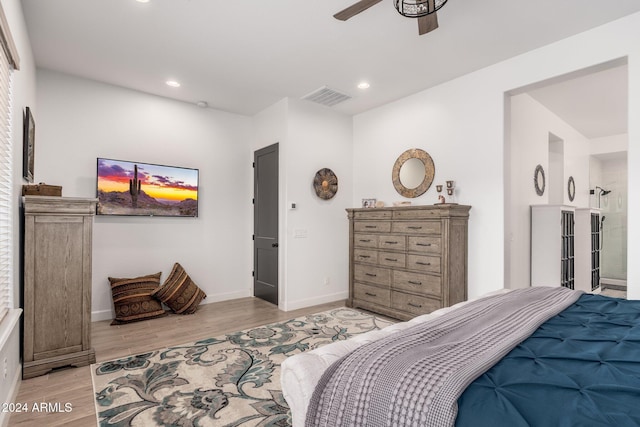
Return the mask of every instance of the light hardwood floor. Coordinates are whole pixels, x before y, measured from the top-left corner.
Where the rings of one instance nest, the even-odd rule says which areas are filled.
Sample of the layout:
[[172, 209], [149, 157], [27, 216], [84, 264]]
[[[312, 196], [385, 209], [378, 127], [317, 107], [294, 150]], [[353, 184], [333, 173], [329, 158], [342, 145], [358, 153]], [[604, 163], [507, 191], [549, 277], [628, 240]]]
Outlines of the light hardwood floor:
[[[275, 306], [257, 298], [244, 298], [235, 300], [202, 305], [195, 314], [186, 316], [171, 314], [166, 317], [124, 325], [110, 326], [110, 321], [92, 322], [92, 345], [95, 349], [98, 362], [115, 359], [148, 351], [216, 336], [261, 325], [306, 315], [344, 306], [344, 301], [326, 304], [287, 312], [281, 311]], [[14, 413], [9, 420], [9, 426], [44, 426], [89, 427], [97, 425], [90, 368], [86, 367], [64, 369], [42, 376], [22, 381], [17, 398], [16, 403], [26, 403], [29, 409], [28, 413]], [[62, 412], [32, 412], [33, 403], [61, 403]], [[64, 412], [65, 403], [69, 403], [73, 406], [70, 412]]]

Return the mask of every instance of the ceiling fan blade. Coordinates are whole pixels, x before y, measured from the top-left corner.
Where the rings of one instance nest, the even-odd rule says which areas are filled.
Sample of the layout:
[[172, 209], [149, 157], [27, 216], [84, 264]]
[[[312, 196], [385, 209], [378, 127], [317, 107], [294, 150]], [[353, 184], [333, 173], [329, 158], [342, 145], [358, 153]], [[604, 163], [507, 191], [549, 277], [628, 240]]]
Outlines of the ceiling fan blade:
[[345, 21], [354, 16], [369, 8], [382, 1], [383, 0], [362, 0], [333, 15], [336, 19], [340, 20]]
[[425, 34], [438, 28], [438, 22], [437, 17], [435, 12], [418, 18], [419, 35]]

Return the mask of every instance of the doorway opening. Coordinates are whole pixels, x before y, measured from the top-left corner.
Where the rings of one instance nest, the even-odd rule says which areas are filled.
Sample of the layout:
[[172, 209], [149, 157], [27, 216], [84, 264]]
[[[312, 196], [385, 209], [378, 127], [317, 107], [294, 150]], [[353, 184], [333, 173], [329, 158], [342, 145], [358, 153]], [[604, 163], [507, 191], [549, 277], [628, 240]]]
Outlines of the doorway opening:
[[277, 143], [254, 152], [254, 232], [253, 239], [254, 269], [253, 273], [254, 283], [254, 296], [265, 300], [278, 306], [279, 300], [278, 270], [279, 264], [279, 245], [278, 241], [279, 231], [278, 221], [279, 147]]
[[591, 206], [600, 210], [601, 258], [601, 265], [600, 284], [602, 290], [626, 291], [627, 279], [627, 201], [628, 197], [627, 184], [627, 151], [597, 154], [590, 156], [590, 188], [593, 192], [590, 197]]
[[[628, 72], [627, 57], [615, 60], [513, 90], [505, 94], [505, 174], [507, 178], [505, 188], [505, 285], [510, 288], [527, 287], [531, 273], [531, 205], [558, 205], [597, 211], [599, 218], [598, 222], [603, 225], [600, 257], [601, 281], [605, 289], [616, 287], [623, 289], [626, 283], [627, 243], [626, 213], [627, 197], [626, 161], [628, 148]], [[537, 165], [541, 165], [547, 176], [547, 190], [542, 194], [537, 194], [532, 181]], [[595, 292], [600, 292], [602, 286], [598, 286]]]

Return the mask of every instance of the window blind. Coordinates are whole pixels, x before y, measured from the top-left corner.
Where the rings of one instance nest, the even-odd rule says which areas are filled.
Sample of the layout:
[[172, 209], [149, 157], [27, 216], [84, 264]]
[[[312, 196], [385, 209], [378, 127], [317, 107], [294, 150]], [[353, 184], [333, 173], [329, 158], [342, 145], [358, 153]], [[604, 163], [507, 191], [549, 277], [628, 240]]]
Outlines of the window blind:
[[11, 127], [11, 114], [12, 110], [11, 99], [11, 72], [13, 68], [18, 68], [17, 56], [15, 46], [10, 34], [4, 11], [0, 4], [0, 118], [0, 323], [12, 306], [13, 262], [12, 251], [13, 247], [12, 230], [13, 219], [12, 214], [14, 206], [12, 189], [13, 163], [13, 157]]
[[0, 322], [10, 307], [12, 299], [12, 266], [11, 251], [12, 243], [10, 226], [11, 222], [11, 199], [12, 187], [11, 183], [12, 171], [12, 152], [9, 123], [10, 117], [10, 72], [8, 59], [4, 49], [0, 49]]

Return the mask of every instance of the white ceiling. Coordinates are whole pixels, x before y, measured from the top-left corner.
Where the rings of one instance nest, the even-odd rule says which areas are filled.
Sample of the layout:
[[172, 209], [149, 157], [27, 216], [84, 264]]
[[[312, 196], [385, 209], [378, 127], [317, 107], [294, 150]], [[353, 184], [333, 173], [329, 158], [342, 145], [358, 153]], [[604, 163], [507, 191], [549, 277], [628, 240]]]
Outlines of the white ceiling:
[[550, 84], [527, 92], [535, 99], [587, 138], [591, 139], [627, 133], [628, 111], [628, 65], [623, 65], [586, 74], [581, 76]]
[[[38, 66], [188, 102], [206, 101], [212, 108], [252, 115], [285, 97], [299, 98], [324, 85], [354, 97], [331, 108], [347, 114], [356, 114], [500, 61], [638, 11], [640, 2], [636, 0], [617, 0], [604, 3], [600, 0], [451, 0], [438, 13], [440, 29], [418, 37], [417, 22], [397, 14], [391, 0], [386, 0], [346, 22], [335, 20], [333, 14], [354, 2], [350, 0], [155, 0], [144, 4], [131, 0], [22, 0], [30, 38]], [[168, 78], [182, 82], [181, 88], [168, 88], [164, 83]], [[372, 86], [365, 92], [355, 87], [363, 79]]]

